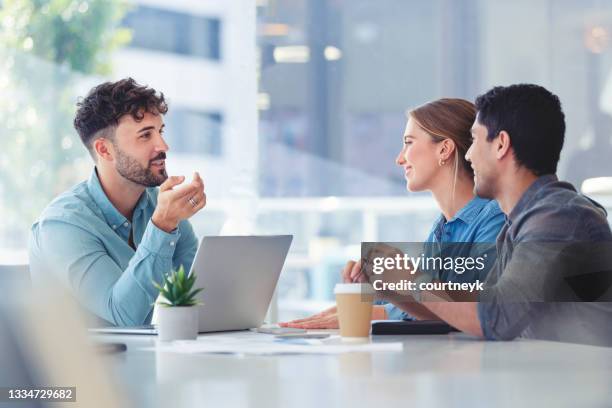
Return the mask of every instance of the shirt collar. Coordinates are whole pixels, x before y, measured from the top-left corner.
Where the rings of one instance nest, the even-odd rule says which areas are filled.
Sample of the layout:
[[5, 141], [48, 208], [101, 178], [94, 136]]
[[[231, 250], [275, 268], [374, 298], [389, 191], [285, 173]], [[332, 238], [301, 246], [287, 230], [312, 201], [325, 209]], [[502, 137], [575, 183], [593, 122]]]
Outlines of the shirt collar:
[[527, 189], [523, 194], [513, 209], [510, 213], [508, 217], [508, 222], [513, 222], [519, 214], [523, 212], [531, 203], [541, 188], [548, 184], [558, 181], [558, 177], [554, 174], [549, 174], [538, 177]]
[[151, 206], [155, 207], [155, 205], [152, 198], [148, 187], [141, 196], [138, 201], [134, 210], [134, 215], [148, 207]]
[[[459, 210], [451, 220], [447, 221], [442, 213], [435, 222], [431, 233], [439, 234], [444, 225], [453, 223], [457, 220], [460, 220], [466, 224], [471, 224], [475, 219], [485, 205], [489, 203], [489, 199], [484, 199], [476, 196], [466, 204], [463, 208]], [[439, 235], [437, 239], [440, 239]]]
[[484, 206], [488, 204], [490, 200], [482, 198], [476, 196], [471, 200], [453, 216], [454, 217], [447, 221], [442, 214], [438, 219], [438, 224], [448, 223], [453, 222], [456, 220], [460, 220], [467, 224], [472, 223], [478, 215]]
[[463, 208], [459, 210], [451, 220], [460, 219], [467, 224], [472, 223], [478, 215], [484, 206], [486, 206], [490, 201], [490, 200], [482, 198], [476, 196], [466, 204]]
[[[86, 185], [94, 201], [100, 209], [106, 221], [114, 230], [129, 221], [114, 206], [110, 201], [103, 190], [96, 170], [95, 166]], [[134, 214], [145, 207], [150, 203], [151, 199], [149, 192], [146, 190], [140, 198], [134, 210]]]

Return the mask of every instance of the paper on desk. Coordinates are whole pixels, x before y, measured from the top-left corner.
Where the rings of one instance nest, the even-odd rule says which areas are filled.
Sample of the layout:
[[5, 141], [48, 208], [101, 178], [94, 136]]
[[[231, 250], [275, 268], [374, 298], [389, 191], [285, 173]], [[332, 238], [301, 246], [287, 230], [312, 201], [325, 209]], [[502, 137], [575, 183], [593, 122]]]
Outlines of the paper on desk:
[[399, 342], [375, 343], [343, 343], [338, 339], [316, 340], [303, 340], [299, 342], [270, 340], [264, 341], [253, 341], [253, 339], [213, 338], [202, 338], [194, 341], [177, 341], [170, 343], [158, 343], [156, 350], [161, 351], [191, 354], [205, 353], [228, 354], [249, 354], [264, 355], [287, 354], [337, 354], [353, 352], [402, 352], [403, 344]]

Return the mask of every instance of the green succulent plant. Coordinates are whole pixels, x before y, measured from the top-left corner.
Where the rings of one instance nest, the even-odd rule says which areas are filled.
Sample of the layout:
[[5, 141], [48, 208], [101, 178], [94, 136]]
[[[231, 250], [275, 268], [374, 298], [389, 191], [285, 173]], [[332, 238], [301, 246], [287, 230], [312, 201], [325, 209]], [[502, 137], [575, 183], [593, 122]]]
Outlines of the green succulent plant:
[[188, 277], [185, 272], [184, 268], [181, 264], [177, 272], [173, 270], [169, 273], [164, 275], [162, 283], [153, 282], [153, 285], [158, 289], [160, 294], [163, 298], [158, 301], [157, 304], [168, 307], [189, 306], [194, 306], [200, 304], [194, 297], [204, 288], [199, 288], [193, 289], [196, 278], [195, 273]]

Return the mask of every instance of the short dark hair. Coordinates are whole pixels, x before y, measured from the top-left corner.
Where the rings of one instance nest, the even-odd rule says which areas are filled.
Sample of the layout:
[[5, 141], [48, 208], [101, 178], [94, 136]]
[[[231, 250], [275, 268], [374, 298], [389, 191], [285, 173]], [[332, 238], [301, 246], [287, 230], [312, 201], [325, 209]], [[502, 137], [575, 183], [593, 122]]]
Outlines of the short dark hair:
[[515, 158], [518, 164], [524, 166], [536, 175], [555, 174], [564, 140], [565, 130], [565, 117], [558, 97], [543, 87], [531, 84], [517, 84], [505, 87], [501, 86], [495, 87], [484, 94], [477, 97], [475, 103], [477, 111], [477, 120], [488, 129], [487, 140], [491, 141], [497, 137], [501, 131], [506, 131], [510, 136]]
[[[86, 97], [77, 102], [77, 110], [73, 124], [81, 139], [90, 152], [92, 151], [92, 143], [100, 131], [116, 127], [120, 118], [128, 113], [137, 121], [141, 121], [146, 111], [155, 114], [165, 114], [168, 109], [163, 93], [157, 93], [154, 89], [140, 85], [133, 78], [126, 78], [115, 82], [105, 82], [93, 88]], [[114, 132], [105, 136], [113, 137]]]

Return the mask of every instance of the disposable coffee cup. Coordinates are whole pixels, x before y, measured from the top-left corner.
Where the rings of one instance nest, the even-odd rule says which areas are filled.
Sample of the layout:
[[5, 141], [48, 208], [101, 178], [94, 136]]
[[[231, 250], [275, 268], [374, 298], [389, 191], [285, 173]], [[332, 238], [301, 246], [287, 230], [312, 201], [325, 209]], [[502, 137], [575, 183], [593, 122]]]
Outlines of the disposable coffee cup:
[[374, 296], [374, 290], [370, 284], [360, 283], [342, 283], [336, 285], [334, 291], [336, 298], [340, 335], [344, 338], [365, 338], [369, 336], [371, 323], [372, 311], [372, 307]]

